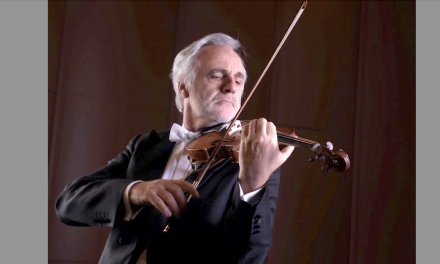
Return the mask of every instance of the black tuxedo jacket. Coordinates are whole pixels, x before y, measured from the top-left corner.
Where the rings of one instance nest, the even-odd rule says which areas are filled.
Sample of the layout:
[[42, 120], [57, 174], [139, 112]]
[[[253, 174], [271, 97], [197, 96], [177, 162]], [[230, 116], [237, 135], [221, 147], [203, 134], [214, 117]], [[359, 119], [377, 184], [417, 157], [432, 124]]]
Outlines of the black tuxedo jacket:
[[[151, 133], [137, 136], [131, 140], [124, 151], [102, 168], [67, 185], [56, 202], [56, 209], [59, 219], [66, 224], [76, 226], [107, 226], [112, 228], [99, 263], [135, 263], [143, 251], [147, 248], [147, 264], [175, 263], [263, 263], [271, 244], [271, 233], [279, 183], [279, 169], [272, 174], [265, 188], [262, 198], [258, 203], [251, 205], [241, 200], [239, 196], [238, 180], [239, 166], [227, 160], [209, 169], [198, 188], [200, 198], [191, 200], [186, 211], [181, 218], [172, 222], [170, 231], [165, 235], [162, 231], [168, 219], [151, 206], [145, 206], [135, 219], [130, 221], [123, 221], [125, 213], [122, 200], [123, 190], [127, 185], [135, 180], [151, 180], [160, 179], [164, 170], [175, 143], [169, 141], [169, 131], [157, 133], [154, 129]], [[195, 178], [195, 173], [187, 179], [191, 183]]]

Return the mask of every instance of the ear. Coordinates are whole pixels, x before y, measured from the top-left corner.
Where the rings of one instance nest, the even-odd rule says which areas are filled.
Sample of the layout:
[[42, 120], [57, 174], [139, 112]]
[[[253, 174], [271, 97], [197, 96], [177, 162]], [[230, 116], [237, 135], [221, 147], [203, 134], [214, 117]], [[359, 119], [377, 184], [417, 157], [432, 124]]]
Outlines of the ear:
[[188, 98], [189, 96], [188, 88], [187, 88], [185, 84], [179, 81], [178, 84], [178, 90], [180, 94], [182, 97], [183, 98]]

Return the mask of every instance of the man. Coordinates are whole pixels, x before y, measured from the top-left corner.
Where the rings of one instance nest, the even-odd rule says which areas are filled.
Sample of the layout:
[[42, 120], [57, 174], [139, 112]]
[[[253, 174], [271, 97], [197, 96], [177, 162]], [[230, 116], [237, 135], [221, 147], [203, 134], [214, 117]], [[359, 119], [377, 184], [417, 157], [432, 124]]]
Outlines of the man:
[[[225, 128], [238, 111], [246, 79], [246, 72], [243, 62], [244, 50], [238, 41], [224, 34], [210, 34], [195, 42], [180, 52], [175, 59], [171, 76], [176, 94], [176, 105], [183, 114], [183, 126], [173, 125], [171, 131], [159, 132], [153, 131], [148, 134], [137, 136], [130, 141], [126, 149], [102, 169], [68, 184], [58, 199], [56, 206], [58, 217], [66, 224], [80, 226], [102, 225], [113, 227], [101, 257], [100, 263], [262, 263], [270, 247], [271, 233], [279, 183], [279, 168], [292, 153], [294, 147], [287, 147], [280, 151], [278, 146], [275, 126], [264, 119], [252, 120], [249, 125], [243, 127], [238, 165], [227, 159], [209, 169], [197, 190], [191, 184], [197, 175], [186, 157], [185, 145], [192, 139], [213, 130], [220, 130]], [[163, 229], [172, 215], [169, 233], [162, 233]], [[184, 192], [190, 193], [194, 198], [187, 204]]]

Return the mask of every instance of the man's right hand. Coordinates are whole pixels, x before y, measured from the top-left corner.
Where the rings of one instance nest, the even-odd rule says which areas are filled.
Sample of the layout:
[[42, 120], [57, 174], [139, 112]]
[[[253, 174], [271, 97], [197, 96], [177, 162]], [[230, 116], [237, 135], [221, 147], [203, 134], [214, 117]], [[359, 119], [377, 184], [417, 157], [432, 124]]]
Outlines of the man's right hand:
[[139, 206], [146, 205], [151, 205], [158, 209], [161, 213], [167, 217], [171, 217], [173, 215], [178, 219], [184, 211], [187, 205], [187, 201], [184, 194], [184, 190], [191, 194], [195, 198], [199, 198], [199, 194], [196, 188], [188, 182], [181, 180], [170, 180], [158, 179], [160, 180], [148, 181], [135, 184], [130, 190], [129, 197], [131, 204]]

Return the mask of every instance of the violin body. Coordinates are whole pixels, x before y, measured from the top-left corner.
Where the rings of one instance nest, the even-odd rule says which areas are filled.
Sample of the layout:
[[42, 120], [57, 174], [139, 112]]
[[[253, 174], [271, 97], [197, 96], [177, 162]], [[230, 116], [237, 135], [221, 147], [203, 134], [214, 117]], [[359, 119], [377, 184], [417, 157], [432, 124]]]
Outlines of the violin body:
[[[189, 142], [187, 146], [188, 158], [191, 163], [198, 162], [204, 162], [208, 161], [210, 157], [212, 152], [216, 146], [220, 141], [224, 134], [220, 132], [215, 131], [206, 134]], [[224, 159], [231, 159], [235, 162], [238, 162], [239, 158], [239, 152], [241, 137], [241, 132], [234, 132], [234, 133], [226, 137], [213, 162]]]

